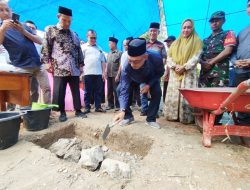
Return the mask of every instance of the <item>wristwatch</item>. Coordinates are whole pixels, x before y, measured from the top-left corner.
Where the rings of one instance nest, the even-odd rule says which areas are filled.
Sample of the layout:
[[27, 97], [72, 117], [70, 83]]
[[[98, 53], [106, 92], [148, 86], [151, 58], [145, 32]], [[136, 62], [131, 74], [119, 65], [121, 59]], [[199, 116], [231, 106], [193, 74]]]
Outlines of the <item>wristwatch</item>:
[[121, 112], [125, 112], [126, 109], [120, 109]]

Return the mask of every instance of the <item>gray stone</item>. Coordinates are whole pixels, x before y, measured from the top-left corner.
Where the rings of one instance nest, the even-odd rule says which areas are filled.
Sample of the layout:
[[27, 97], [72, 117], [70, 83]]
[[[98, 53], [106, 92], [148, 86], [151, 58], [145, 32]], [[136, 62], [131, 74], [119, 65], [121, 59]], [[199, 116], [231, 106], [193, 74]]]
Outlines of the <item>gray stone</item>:
[[68, 149], [68, 147], [70, 143], [70, 139], [67, 139], [64, 138], [60, 139], [56, 142], [52, 144], [49, 148], [49, 150], [57, 155], [58, 157], [63, 158], [63, 157], [66, 153]]
[[130, 165], [126, 163], [119, 161], [107, 158], [102, 162], [101, 171], [104, 173], [108, 173], [108, 175], [112, 178], [116, 178], [120, 179], [121, 178], [126, 179], [130, 179], [131, 177], [132, 171]]
[[77, 163], [79, 161], [81, 154], [81, 146], [78, 144], [74, 145], [73, 145], [64, 156], [64, 159], [68, 161], [72, 161]]
[[101, 147], [99, 146], [94, 147], [89, 149], [86, 149], [82, 150], [81, 155], [81, 157], [78, 163], [79, 163], [82, 168], [85, 168], [91, 171], [95, 171], [101, 162], [103, 161], [104, 157], [104, 153]]
[[81, 141], [75, 138], [71, 139], [67, 139], [63, 138], [61, 139], [60, 139], [56, 142], [50, 146], [49, 150], [54, 153], [60, 158], [62, 158], [68, 161], [72, 161], [77, 163], [79, 161], [81, 152]]

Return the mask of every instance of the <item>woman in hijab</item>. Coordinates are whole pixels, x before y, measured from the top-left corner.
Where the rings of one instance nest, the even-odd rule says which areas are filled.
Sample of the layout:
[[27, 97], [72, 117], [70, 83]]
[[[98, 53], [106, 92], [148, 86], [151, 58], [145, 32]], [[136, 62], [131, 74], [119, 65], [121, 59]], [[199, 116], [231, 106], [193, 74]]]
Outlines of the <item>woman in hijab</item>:
[[198, 36], [195, 30], [194, 25], [194, 21], [191, 19], [185, 19], [182, 25], [181, 34], [179, 37], [171, 46], [168, 53], [167, 64], [170, 69], [170, 76], [165, 105], [165, 115], [167, 120], [174, 121], [179, 121], [185, 124], [194, 123], [194, 117], [192, 114], [192, 110], [189, 106], [186, 100], [183, 99], [178, 90], [180, 88], [193, 88], [197, 87], [197, 65], [202, 48], [202, 42]]

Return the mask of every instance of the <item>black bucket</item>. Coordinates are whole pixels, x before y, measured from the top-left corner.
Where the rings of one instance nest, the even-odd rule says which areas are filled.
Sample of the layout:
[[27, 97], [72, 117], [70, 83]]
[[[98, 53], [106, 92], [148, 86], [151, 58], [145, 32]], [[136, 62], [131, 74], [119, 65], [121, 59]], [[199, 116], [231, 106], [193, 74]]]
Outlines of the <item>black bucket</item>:
[[45, 108], [47, 109], [33, 110], [26, 110], [27, 113], [23, 116], [23, 124], [25, 128], [29, 131], [37, 131], [42, 130], [48, 128], [49, 118], [50, 118], [51, 108]]
[[20, 129], [21, 117], [20, 113], [16, 112], [0, 112], [0, 150], [5, 149], [17, 143], [18, 139], [19, 131]]

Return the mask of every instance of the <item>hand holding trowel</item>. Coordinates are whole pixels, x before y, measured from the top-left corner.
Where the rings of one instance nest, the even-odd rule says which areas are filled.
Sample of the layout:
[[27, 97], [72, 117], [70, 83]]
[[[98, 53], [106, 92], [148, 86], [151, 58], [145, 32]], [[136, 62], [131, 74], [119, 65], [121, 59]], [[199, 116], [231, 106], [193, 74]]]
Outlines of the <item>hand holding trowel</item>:
[[121, 121], [124, 119], [125, 113], [126, 112], [122, 111], [114, 117], [113, 122], [112, 124], [108, 124], [106, 127], [102, 136], [102, 139], [105, 140], [110, 132], [110, 129], [116, 125]]

